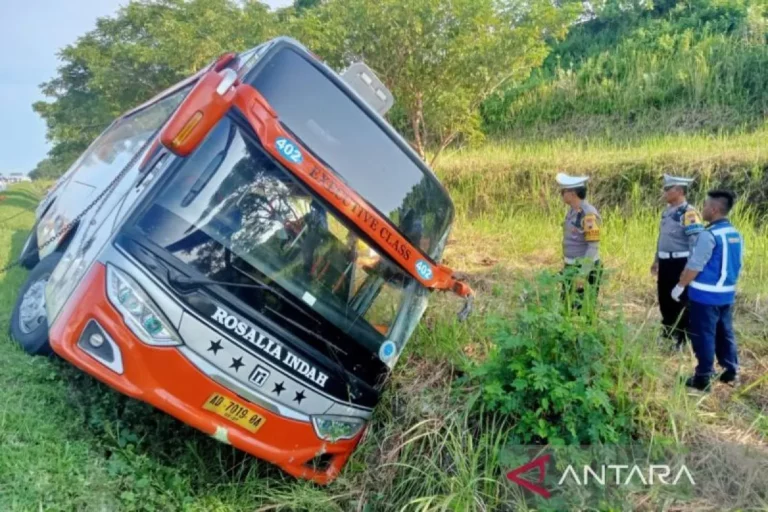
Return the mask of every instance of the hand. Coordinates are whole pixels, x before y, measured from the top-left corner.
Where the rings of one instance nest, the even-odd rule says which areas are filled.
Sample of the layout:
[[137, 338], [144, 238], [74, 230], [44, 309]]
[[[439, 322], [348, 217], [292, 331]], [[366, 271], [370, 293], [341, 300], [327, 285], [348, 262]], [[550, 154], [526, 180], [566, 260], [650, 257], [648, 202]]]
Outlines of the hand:
[[659, 269], [659, 265], [658, 261], [655, 261], [652, 265], [650, 269], [650, 271], [653, 276], [657, 276], [658, 274]]
[[680, 301], [680, 297], [683, 293], [686, 287], [680, 286], [678, 283], [672, 291], [671, 294], [672, 299], [678, 302]]

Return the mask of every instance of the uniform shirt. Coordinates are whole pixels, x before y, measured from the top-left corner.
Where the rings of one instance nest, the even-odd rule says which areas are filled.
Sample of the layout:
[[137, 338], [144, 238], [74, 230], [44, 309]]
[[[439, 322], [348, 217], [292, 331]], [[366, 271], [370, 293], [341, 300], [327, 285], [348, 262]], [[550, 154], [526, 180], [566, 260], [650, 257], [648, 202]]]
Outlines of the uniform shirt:
[[709, 260], [711, 259], [716, 243], [714, 236], [703, 236], [705, 235], [697, 237], [691, 256], [686, 264], [686, 268], [696, 271], [701, 272]]
[[587, 258], [596, 262], [599, 258], [600, 228], [602, 221], [597, 209], [586, 201], [582, 201], [579, 209], [570, 208], [565, 218], [563, 237], [563, 251], [565, 259], [572, 259]]
[[701, 217], [695, 208], [686, 202], [681, 205], [667, 207], [662, 214], [659, 237], [657, 244], [657, 252], [656, 257], [658, 257], [658, 252], [688, 252], [692, 250], [698, 236], [704, 229]]

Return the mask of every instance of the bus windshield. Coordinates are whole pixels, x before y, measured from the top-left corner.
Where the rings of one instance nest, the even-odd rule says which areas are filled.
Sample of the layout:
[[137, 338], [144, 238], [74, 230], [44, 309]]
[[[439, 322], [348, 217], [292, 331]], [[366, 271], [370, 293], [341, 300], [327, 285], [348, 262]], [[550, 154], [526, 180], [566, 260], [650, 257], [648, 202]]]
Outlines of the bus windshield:
[[[362, 240], [268, 155], [252, 132], [226, 116], [209, 134], [201, 146], [176, 169], [136, 224], [143, 235], [211, 280], [222, 282], [268, 282], [286, 291], [304, 305], [345, 333], [349, 339], [375, 354], [389, 335], [403, 303], [417, 291], [418, 283]], [[242, 296], [246, 303], [254, 299]]]
[[362, 109], [340, 88], [314, 64], [290, 46], [277, 46], [274, 52], [263, 57], [264, 61], [246, 77], [247, 82], [260, 92], [277, 114], [281, 122], [308, 148], [323, 161], [370, 204], [389, 219], [413, 245], [434, 259], [438, 259], [442, 241], [453, 219], [453, 206], [445, 190], [427, 170], [422, 168]]

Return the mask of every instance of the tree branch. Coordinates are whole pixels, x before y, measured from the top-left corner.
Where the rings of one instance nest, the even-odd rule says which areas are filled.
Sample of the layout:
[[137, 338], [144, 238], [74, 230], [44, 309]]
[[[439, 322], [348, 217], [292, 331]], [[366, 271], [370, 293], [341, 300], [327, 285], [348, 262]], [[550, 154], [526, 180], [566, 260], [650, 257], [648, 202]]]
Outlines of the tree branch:
[[429, 167], [433, 168], [435, 164], [442, 151], [449, 145], [453, 142], [458, 135], [458, 131], [454, 131], [442, 140], [441, 144], [432, 158], [429, 163]]

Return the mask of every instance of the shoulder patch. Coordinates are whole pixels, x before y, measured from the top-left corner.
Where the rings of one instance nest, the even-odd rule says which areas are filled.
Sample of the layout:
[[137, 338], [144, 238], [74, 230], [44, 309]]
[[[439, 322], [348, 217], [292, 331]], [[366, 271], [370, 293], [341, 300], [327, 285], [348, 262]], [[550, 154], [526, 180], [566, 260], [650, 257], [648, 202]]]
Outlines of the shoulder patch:
[[686, 211], [682, 221], [682, 225], [684, 229], [685, 235], [691, 235], [696, 234], [702, 231], [704, 227], [702, 220], [698, 212], [694, 209], [690, 209]]
[[590, 242], [596, 242], [600, 240], [600, 227], [598, 218], [596, 214], [592, 213], [587, 213], [584, 217], [582, 224], [583, 228], [585, 241]]

